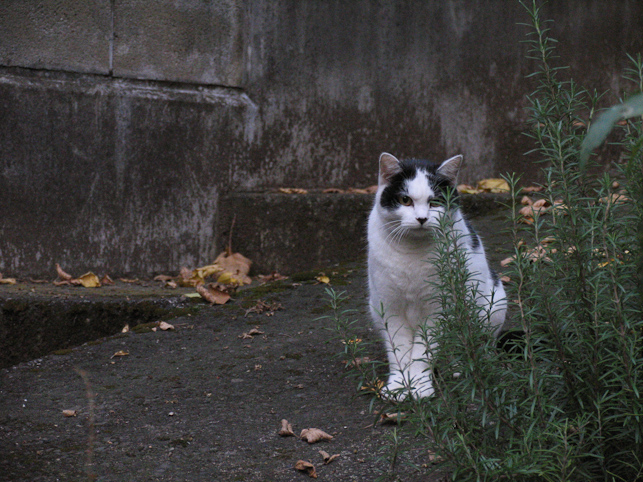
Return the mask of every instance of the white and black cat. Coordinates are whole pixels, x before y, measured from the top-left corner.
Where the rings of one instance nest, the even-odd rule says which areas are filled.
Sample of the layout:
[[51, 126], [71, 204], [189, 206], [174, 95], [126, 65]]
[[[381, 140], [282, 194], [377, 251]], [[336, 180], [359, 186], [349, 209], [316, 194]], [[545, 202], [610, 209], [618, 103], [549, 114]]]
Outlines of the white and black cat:
[[455, 189], [457, 175], [463, 159], [461, 155], [450, 158], [439, 165], [428, 161], [414, 159], [401, 161], [386, 152], [380, 156], [378, 189], [368, 223], [368, 275], [370, 295], [370, 309], [376, 327], [384, 338], [389, 364], [389, 380], [382, 393], [387, 398], [426, 397], [433, 393], [430, 361], [426, 355], [427, 347], [420, 334], [422, 324], [432, 324], [439, 306], [433, 301], [435, 286], [427, 281], [437, 273], [430, 260], [435, 251], [434, 236], [441, 216], [452, 216], [454, 234], [464, 241], [459, 246], [467, 251], [467, 267], [471, 275], [471, 282], [477, 283], [478, 301], [482, 316], [488, 316], [497, 333], [504, 322], [506, 311], [506, 301], [504, 289], [496, 274], [489, 268], [481, 241], [458, 207], [446, 212], [444, 202], [446, 189]]

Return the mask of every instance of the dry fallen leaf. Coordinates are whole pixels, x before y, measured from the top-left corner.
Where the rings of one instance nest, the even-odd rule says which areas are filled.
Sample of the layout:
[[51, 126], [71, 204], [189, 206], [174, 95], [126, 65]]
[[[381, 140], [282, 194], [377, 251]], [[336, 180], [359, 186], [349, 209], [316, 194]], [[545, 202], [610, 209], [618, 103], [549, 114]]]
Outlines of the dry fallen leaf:
[[328, 188], [321, 191], [324, 193], [341, 193], [345, 192], [341, 189], [337, 188]]
[[72, 284], [76, 282], [86, 288], [94, 288], [102, 286], [99, 279], [93, 272], [88, 272], [83, 275], [76, 280], [72, 280]]
[[114, 285], [114, 282], [112, 278], [107, 274], [106, 273], [100, 281], [101, 285]]
[[258, 278], [261, 284], [264, 284], [268, 282], [277, 281], [288, 279], [288, 277], [280, 274], [275, 271], [268, 275], [258, 275]]
[[477, 183], [477, 188], [488, 192], [495, 193], [508, 192], [510, 189], [508, 183], [504, 179], [494, 178], [489, 179], [483, 179]]
[[334, 437], [321, 430], [316, 428], [310, 428], [308, 429], [303, 429], [300, 435], [301, 439], [306, 441], [310, 444], [318, 442], [324, 440], [332, 440]]
[[64, 271], [58, 263], [56, 263], [56, 267], [57, 273], [60, 279], [64, 281], [70, 281], [73, 277], [69, 274]]
[[75, 410], [63, 410], [62, 413], [64, 417], [74, 417], [77, 415], [77, 411]]
[[443, 461], [443, 457], [430, 450], [428, 451], [429, 457], [429, 462], [432, 464], [438, 464]]
[[130, 327], [129, 324], [126, 324], [121, 331], [121, 333], [128, 333], [130, 331]]
[[0, 284], [10, 284], [12, 285], [17, 283], [17, 280], [14, 278], [3, 278], [2, 274], [0, 272]]
[[613, 204], [617, 204], [626, 202], [630, 202], [630, 198], [622, 194], [614, 193], [607, 197], [604, 197], [600, 199], [601, 204], [602, 203]]
[[161, 331], [173, 330], [175, 329], [174, 325], [168, 323], [163, 321], [161, 321], [158, 326], [158, 329], [163, 330]]
[[294, 432], [293, 432], [291, 424], [285, 419], [282, 419], [281, 424], [281, 428], [278, 433], [278, 435], [282, 436], [282, 437], [295, 436]]
[[207, 285], [201, 284], [196, 287], [196, 291], [207, 301], [212, 304], [225, 304], [230, 298], [230, 294], [224, 291], [215, 285], [211, 284]]
[[305, 472], [309, 477], [313, 478], [317, 478], [317, 476], [314, 465], [309, 462], [301, 460], [298, 460], [295, 465], [294, 468], [299, 471]]
[[388, 413], [382, 413], [380, 416], [380, 422], [383, 424], [395, 424], [400, 423], [403, 421], [406, 414], [399, 412], [392, 412]]
[[129, 354], [130, 353], [124, 350], [119, 350], [112, 355], [111, 358], [118, 357], [128, 356]]
[[543, 186], [526, 186], [528, 187], [523, 187], [522, 190], [524, 192], [530, 193], [531, 192], [539, 192], [543, 190]]
[[278, 189], [279, 193], [290, 194], [307, 194], [308, 191], [306, 189], [298, 188], [287, 188], [283, 187]]
[[340, 456], [340, 454], [336, 454], [332, 455], [332, 456], [323, 450], [319, 450], [319, 454], [321, 455], [325, 465], [329, 464], [331, 462]]
[[319, 282], [325, 284], [329, 284], [330, 282], [330, 281], [329, 277], [322, 274], [322, 275], [316, 277], [315, 279]]
[[264, 334], [264, 332], [260, 331], [257, 326], [248, 332], [244, 332], [243, 334], [238, 336], [238, 338], [245, 339], [250, 339], [258, 335]]
[[[230, 277], [236, 280], [238, 284], [250, 284], [252, 281], [248, 275], [251, 269], [252, 261], [239, 253], [235, 253], [229, 254], [224, 251], [218, 255], [214, 263], [222, 268], [224, 273], [226, 272], [230, 273]], [[222, 282], [219, 278], [218, 282]]]
[[478, 194], [485, 191], [481, 190], [483, 189], [479, 189], [470, 185], [465, 184], [461, 184], [457, 186], [457, 191], [461, 193], [468, 194]]

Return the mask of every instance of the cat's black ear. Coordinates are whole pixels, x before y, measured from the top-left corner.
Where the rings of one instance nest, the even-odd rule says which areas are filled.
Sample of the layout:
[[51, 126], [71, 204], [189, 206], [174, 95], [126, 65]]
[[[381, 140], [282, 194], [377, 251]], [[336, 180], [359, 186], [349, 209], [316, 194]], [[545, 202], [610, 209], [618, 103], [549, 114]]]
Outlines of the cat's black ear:
[[392, 177], [399, 173], [402, 169], [400, 165], [400, 161], [395, 157], [388, 153], [381, 153], [379, 160], [379, 184], [381, 185], [389, 183]]
[[445, 161], [439, 166], [436, 173], [450, 180], [454, 185], [463, 160], [463, 155], [457, 155]]

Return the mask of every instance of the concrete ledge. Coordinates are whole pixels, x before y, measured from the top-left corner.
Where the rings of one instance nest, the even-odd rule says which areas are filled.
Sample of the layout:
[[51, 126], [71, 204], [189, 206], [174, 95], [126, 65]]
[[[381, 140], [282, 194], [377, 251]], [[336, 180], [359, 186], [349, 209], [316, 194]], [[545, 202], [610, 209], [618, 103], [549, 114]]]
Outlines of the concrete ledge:
[[[310, 192], [306, 194], [272, 193], [235, 193], [222, 197], [220, 202], [221, 216], [219, 220], [219, 246], [224, 247], [229, 239], [233, 218], [235, 223], [232, 235], [232, 248], [253, 259], [253, 271], [263, 273], [274, 271], [286, 274], [304, 270], [327, 267], [335, 263], [358, 259], [366, 255], [366, 225], [373, 201], [373, 196], [363, 194]], [[461, 195], [463, 210], [472, 218], [490, 214], [502, 208], [502, 203], [510, 201], [507, 195], [489, 194]], [[486, 225], [478, 228], [484, 238]]]

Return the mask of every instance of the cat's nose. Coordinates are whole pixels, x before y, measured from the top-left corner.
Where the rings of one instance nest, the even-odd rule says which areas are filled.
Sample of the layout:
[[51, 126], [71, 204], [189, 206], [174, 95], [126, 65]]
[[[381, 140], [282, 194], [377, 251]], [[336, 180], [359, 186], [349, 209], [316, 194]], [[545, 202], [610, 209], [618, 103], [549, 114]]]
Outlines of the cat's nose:
[[419, 222], [421, 226], [422, 225], [427, 221], [427, 218], [425, 217], [421, 217], [423, 218], [417, 217], [419, 218], [416, 218], [418, 222]]

